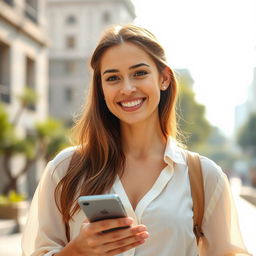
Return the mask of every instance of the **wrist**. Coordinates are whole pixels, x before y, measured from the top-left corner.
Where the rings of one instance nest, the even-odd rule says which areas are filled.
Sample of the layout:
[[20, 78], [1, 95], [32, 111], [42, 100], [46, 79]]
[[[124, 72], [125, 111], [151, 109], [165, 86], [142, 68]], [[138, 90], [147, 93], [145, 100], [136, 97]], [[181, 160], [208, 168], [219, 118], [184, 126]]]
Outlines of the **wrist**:
[[72, 247], [72, 250], [74, 254], [71, 255], [73, 256], [85, 256], [84, 252], [81, 250], [81, 246], [79, 244], [80, 242], [78, 238], [76, 236], [76, 238], [72, 240], [69, 242], [69, 246]]
[[74, 239], [72, 240], [67, 244], [66, 245], [59, 253], [54, 254], [54, 256], [86, 256], [79, 248], [77, 239]]

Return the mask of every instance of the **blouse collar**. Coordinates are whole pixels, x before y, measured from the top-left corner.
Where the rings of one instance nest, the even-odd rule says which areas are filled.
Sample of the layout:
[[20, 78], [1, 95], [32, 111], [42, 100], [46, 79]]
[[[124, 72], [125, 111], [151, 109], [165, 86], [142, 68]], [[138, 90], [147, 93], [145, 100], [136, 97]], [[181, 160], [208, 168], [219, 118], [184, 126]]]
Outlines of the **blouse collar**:
[[184, 149], [180, 148], [177, 144], [176, 139], [175, 141], [172, 137], [168, 137], [168, 138], [164, 155], [164, 160], [168, 165], [172, 165], [172, 163], [183, 164], [184, 164], [185, 166], [186, 162], [184, 155]]

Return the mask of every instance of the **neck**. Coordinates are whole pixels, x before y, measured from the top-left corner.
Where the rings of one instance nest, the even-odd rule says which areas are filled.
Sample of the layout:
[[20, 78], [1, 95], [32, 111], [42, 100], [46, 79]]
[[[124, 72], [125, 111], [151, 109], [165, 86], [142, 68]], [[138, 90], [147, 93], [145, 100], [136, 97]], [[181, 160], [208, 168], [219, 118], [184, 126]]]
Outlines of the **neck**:
[[147, 158], [148, 156], [152, 156], [152, 154], [163, 155], [165, 148], [166, 144], [166, 140], [163, 135], [160, 127], [160, 123], [158, 121], [156, 125], [148, 124], [146, 121], [142, 124], [130, 125], [125, 124], [121, 124], [121, 129], [123, 149], [125, 155], [137, 158]]

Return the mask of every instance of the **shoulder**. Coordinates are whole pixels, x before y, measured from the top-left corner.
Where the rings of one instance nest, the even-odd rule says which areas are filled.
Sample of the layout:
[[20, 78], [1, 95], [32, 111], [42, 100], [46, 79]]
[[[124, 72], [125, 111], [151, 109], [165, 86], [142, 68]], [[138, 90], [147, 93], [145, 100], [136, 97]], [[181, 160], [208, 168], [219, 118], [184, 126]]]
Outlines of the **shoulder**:
[[224, 175], [225, 175], [220, 166], [215, 163], [215, 162], [208, 158], [200, 155], [200, 159], [203, 175], [205, 181], [209, 180], [209, 181], [213, 183], [217, 183], [223, 176]]
[[219, 166], [213, 161], [206, 157], [200, 155], [200, 159], [202, 170], [204, 186], [205, 200], [205, 208], [204, 221], [206, 221], [207, 222], [212, 213], [221, 197], [223, 197], [225, 191], [230, 189], [229, 188], [229, 183], [226, 175], [222, 170], [220, 166]]
[[78, 147], [68, 147], [59, 152], [47, 165], [50, 172], [53, 176], [59, 180], [60, 179], [66, 174], [68, 168], [73, 155], [77, 148]]
[[66, 148], [59, 152], [51, 161], [54, 166], [57, 166], [66, 162], [70, 161], [77, 147], [69, 147], [67, 148]]

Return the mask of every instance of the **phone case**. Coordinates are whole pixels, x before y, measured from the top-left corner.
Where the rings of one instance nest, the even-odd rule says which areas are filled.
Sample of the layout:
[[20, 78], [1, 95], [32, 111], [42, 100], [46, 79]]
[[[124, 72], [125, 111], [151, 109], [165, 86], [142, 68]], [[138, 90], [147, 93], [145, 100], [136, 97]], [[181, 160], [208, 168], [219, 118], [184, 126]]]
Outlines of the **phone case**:
[[103, 195], [83, 196], [79, 197], [78, 202], [80, 206], [83, 210], [86, 216], [90, 222], [92, 222], [100, 220], [114, 218], [118, 218], [127, 216], [126, 212], [118, 195], [114, 194], [107, 194]]

